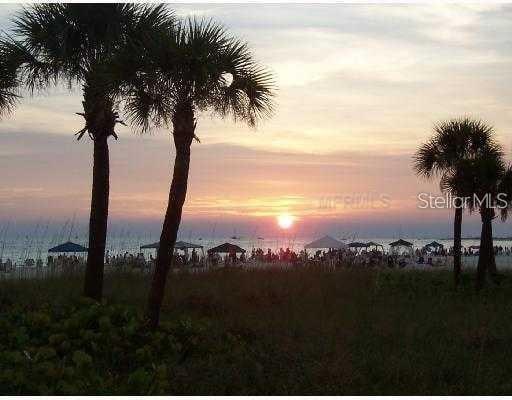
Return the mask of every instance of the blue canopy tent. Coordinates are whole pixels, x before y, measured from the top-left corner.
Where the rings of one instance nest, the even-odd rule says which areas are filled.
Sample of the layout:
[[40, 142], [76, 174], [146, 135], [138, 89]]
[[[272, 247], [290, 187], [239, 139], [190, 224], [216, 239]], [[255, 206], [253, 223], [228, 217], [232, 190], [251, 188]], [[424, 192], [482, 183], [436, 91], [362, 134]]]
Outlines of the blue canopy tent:
[[49, 249], [47, 253], [78, 253], [87, 252], [88, 250], [87, 248], [78, 244], [69, 241]]

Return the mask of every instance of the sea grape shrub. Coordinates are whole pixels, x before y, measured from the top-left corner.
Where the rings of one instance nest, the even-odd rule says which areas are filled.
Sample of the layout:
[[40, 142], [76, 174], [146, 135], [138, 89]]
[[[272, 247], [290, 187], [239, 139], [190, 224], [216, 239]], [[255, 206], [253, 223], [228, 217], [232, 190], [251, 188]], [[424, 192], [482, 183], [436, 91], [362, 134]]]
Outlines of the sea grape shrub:
[[205, 321], [195, 321], [184, 319], [163, 323], [159, 330], [151, 332], [146, 329], [141, 316], [132, 308], [120, 305], [104, 305], [89, 300], [81, 299], [74, 304], [66, 305], [44, 304], [33, 307], [11, 305], [0, 313], [0, 390], [2, 394], [76, 395], [81, 394], [109, 395], [116, 394], [167, 394], [172, 392], [173, 375], [188, 359], [205, 357], [212, 353], [230, 352], [242, 343], [240, 339], [227, 335], [217, 338]]

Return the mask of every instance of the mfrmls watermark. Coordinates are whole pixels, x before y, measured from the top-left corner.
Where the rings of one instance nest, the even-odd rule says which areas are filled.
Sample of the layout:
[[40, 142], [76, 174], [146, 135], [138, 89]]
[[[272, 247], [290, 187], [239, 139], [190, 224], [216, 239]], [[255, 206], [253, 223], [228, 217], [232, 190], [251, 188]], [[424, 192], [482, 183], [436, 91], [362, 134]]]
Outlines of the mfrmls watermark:
[[417, 195], [418, 204], [417, 207], [421, 209], [434, 209], [467, 208], [471, 205], [472, 207], [477, 208], [484, 207], [498, 209], [503, 209], [508, 207], [508, 196], [504, 193], [500, 193], [494, 196], [490, 194], [480, 195], [474, 194], [471, 196], [455, 196], [450, 193], [446, 193], [442, 195], [435, 195], [430, 193], [422, 192]]
[[329, 196], [324, 196], [318, 199], [318, 208], [326, 210], [328, 209], [333, 210], [338, 208], [349, 209], [381, 209], [390, 207], [391, 198], [388, 194], [373, 192], [360, 192], [356, 193], [352, 193]]

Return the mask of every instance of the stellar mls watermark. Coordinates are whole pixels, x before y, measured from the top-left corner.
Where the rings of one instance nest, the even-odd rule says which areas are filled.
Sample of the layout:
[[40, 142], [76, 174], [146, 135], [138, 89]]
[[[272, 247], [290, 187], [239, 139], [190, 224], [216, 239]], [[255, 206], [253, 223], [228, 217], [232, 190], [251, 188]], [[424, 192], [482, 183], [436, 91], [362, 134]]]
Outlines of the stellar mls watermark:
[[490, 194], [480, 195], [474, 194], [471, 196], [455, 196], [450, 193], [446, 193], [442, 195], [423, 192], [417, 194], [418, 203], [417, 208], [424, 209], [436, 209], [467, 208], [472, 207], [476, 209], [483, 207], [497, 209], [503, 209], [508, 207], [508, 196], [504, 193], [500, 193], [494, 196]]
[[344, 209], [384, 209], [390, 207], [391, 198], [388, 194], [373, 192], [358, 192], [360, 193], [339, 194], [341, 195], [324, 196], [319, 198], [317, 208], [324, 210], [332, 210], [341, 208]]

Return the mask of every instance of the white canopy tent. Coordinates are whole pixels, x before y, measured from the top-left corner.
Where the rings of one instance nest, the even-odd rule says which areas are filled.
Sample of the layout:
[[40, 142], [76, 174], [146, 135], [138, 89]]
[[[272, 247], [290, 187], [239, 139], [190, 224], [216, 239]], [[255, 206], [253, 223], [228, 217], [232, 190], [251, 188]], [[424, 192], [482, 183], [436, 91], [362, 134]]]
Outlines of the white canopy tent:
[[305, 245], [305, 249], [346, 249], [349, 247], [344, 243], [339, 241], [327, 235], [323, 237]]

